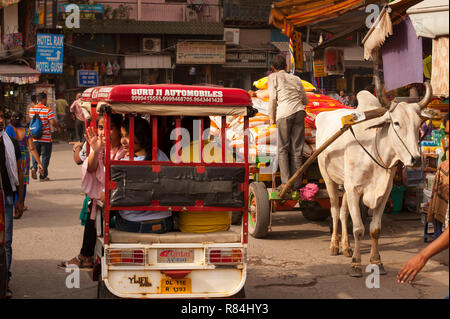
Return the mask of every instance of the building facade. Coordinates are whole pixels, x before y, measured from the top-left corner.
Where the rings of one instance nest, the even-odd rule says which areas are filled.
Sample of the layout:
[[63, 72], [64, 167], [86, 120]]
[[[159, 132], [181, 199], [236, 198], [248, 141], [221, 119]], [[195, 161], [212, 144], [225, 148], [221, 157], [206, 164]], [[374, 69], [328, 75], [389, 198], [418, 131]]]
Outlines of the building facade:
[[40, 73], [34, 69], [34, 60], [32, 56], [33, 44], [35, 33], [33, 22], [34, 2], [31, 0], [0, 0], [0, 104], [5, 110], [6, 117], [14, 110], [25, 110], [36, 84], [40, 81]]

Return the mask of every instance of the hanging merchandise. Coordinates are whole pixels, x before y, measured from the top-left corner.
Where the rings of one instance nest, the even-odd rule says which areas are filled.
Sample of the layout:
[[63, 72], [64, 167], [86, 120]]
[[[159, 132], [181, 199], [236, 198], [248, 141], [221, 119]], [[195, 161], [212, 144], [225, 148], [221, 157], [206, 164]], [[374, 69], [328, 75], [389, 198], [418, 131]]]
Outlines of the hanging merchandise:
[[433, 39], [433, 45], [431, 81], [431, 84], [433, 88], [433, 95], [440, 97], [449, 97], [449, 60], [449, 36], [443, 36]]
[[289, 73], [294, 74], [295, 72], [295, 63], [294, 46], [294, 41], [292, 37], [292, 35], [289, 40], [289, 51], [290, 55], [289, 64]]
[[98, 73], [99, 69], [99, 66], [97, 61], [95, 61], [93, 66], [93, 70], [97, 71]]
[[300, 73], [302, 72], [304, 67], [303, 46], [302, 37], [302, 33], [295, 31], [294, 31], [292, 36], [293, 40], [294, 56], [295, 62], [294, 64], [295, 68], [295, 72], [299, 72]]
[[[394, 90], [413, 83], [423, 83], [423, 51], [422, 38], [418, 38], [409, 17], [406, 17], [402, 22], [394, 26], [394, 34], [387, 39], [381, 50], [382, 54], [383, 70], [386, 92]], [[435, 93], [435, 87], [432, 83], [433, 89], [433, 93]]]
[[70, 76], [74, 76], [74, 67], [73, 65], [69, 65], [68, 68], [68, 73]]
[[431, 79], [432, 63], [432, 55], [430, 55], [424, 59], [423, 62], [423, 69], [424, 75], [427, 79]]
[[110, 76], [113, 75], [113, 68], [109, 60], [106, 67], [106, 75]]
[[4, 37], [4, 49], [10, 50], [15, 48], [22, 47], [23, 43], [23, 40], [22, 33], [12, 33], [8, 34], [5, 34]]
[[[325, 71], [325, 65], [324, 58], [325, 54], [323, 50], [318, 50], [314, 52], [314, 56], [313, 69], [314, 77], [322, 77], [327, 76], [327, 73]], [[320, 84], [319, 83], [318, 81], [316, 87]]]
[[326, 48], [325, 51], [325, 72], [329, 74], [335, 75], [344, 74], [345, 72], [344, 56], [344, 52], [342, 49], [330, 48]]
[[106, 73], [106, 66], [104, 62], [101, 62], [100, 65], [100, 75], [104, 76]]
[[116, 62], [118, 61], [114, 61], [114, 63], [112, 67], [113, 73], [115, 77], [117, 77], [119, 73], [120, 69], [120, 65]]

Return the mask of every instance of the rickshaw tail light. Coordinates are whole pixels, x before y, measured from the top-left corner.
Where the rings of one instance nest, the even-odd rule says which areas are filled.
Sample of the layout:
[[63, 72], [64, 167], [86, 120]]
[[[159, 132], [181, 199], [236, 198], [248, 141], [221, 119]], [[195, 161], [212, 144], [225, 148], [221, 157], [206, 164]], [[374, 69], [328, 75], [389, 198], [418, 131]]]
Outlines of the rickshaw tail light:
[[144, 265], [145, 259], [145, 250], [123, 249], [111, 249], [106, 251], [106, 255], [107, 265]]
[[206, 252], [207, 262], [210, 264], [220, 265], [224, 265], [241, 264], [245, 262], [246, 255], [244, 249], [234, 248], [209, 248]]

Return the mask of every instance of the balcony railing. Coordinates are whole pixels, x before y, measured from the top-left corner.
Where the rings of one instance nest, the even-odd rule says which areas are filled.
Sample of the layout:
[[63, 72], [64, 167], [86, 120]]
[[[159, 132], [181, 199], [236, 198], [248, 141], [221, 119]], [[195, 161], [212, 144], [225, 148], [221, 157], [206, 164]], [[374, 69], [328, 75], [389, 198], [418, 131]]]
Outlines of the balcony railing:
[[253, 4], [249, 1], [223, 0], [223, 16], [224, 22], [254, 23], [264, 23], [268, 24], [271, 7], [270, 3], [267, 3], [267, 1], [262, 1], [256, 4]]
[[[95, 19], [118, 20], [123, 19], [128, 20], [151, 21], [174, 22], [221, 22], [221, 8], [218, 0], [212, 0], [177, 2], [165, 2], [165, 0], [127, 0], [108, 0], [104, 1], [95, 1], [95, 5], [103, 5], [103, 14], [91, 14], [90, 18]], [[75, 1], [58, 1], [59, 5], [72, 3]], [[89, 14], [84, 14], [81, 10], [81, 18], [89, 17]]]

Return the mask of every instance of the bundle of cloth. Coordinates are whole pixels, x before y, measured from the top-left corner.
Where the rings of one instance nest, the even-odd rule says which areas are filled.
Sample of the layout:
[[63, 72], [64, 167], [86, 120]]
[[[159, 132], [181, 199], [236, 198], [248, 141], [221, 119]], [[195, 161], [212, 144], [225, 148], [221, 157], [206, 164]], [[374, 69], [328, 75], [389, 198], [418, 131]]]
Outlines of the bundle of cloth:
[[[252, 98], [253, 107], [257, 109], [258, 113], [249, 120], [249, 160], [252, 164], [258, 162], [258, 157], [275, 157], [277, 154], [277, 132], [276, 125], [270, 125], [269, 108], [269, 96], [267, 86], [267, 76], [253, 83], [259, 90], [255, 92], [257, 97]], [[302, 79], [302, 83], [307, 93], [309, 102], [305, 109], [307, 115], [305, 118], [305, 143], [303, 151], [303, 156], [307, 158], [315, 151], [315, 139], [316, 135], [315, 118], [321, 112], [334, 110], [343, 108], [352, 109], [329, 97], [324, 95], [313, 93], [315, 87]], [[244, 120], [242, 116], [228, 116], [226, 119], [226, 145], [227, 149], [237, 155], [237, 157], [243, 159], [244, 147]], [[221, 139], [221, 116], [210, 116], [210, 133], [219, 143]]]

